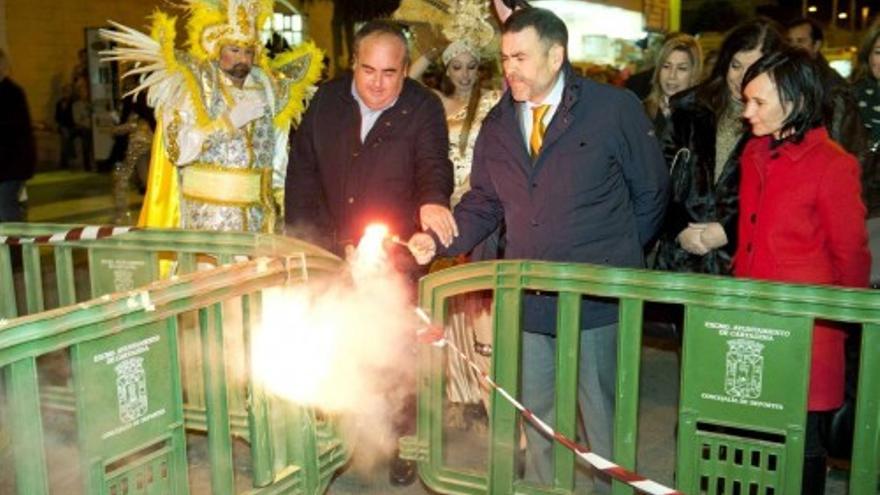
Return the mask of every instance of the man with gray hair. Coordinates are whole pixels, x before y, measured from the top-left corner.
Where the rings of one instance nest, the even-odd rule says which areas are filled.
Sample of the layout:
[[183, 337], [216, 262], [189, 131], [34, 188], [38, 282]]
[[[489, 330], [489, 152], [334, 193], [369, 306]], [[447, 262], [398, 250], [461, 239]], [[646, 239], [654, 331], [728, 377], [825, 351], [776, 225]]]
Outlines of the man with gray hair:
[[22, 221], [24, 216], [19, 201], [25, 182], [33, 176], [36, 159], [35, 141], [31, 127], [31, 121], [25, 94], [22, 88], [10, 79], [10, 63], [4, 50], [0, 49], [0, 222]]

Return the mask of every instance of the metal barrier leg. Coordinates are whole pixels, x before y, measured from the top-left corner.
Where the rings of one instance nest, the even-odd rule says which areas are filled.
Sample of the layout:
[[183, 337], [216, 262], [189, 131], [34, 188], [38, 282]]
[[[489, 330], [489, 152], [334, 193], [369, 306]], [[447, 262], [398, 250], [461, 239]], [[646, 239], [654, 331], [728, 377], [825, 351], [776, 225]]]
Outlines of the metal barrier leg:
[[[644, 301], [637, 299], [621, 299], [621, 317], [618, 331], [617, 372], [617, 381], [615, 407], [615, 425], [613, 451], [616, 463], [633, 471], [636, 466], [638, 431], [639, 388], [642, 342], [642, 330]], [[614, 495], [632, 494], [634, 490], [619, 482], [613, 482], [613, 491]]]
[[74, 274], [73, 251], [71, 247], [57, 247], [54, 249], [55, 259], [55, 270], [56, 282], [58, 293], [58, 302], [59, 306], [66, 306], [76, 303], [75, 274]]
[[14, 456], [17, 490], [20, 495], [35, 495], [48, 494], [48, 474], [45, 454], [36, 362], [35, 358], [26, 358], [10, 365], [5, 373], [11, 442], [15, 449]]
[[208, 453], [210, 461], [212, 493], [216, 495], [232, 495], [234, 491], [234, 480], [230, 426], [229, 421], [226, 388], [226, 372], [224, 360], [222, 304], [215, 304], [209, 309], [199, 309], [199, 323], [202, 337], [207, 426], [208, 432]]
[[[268, 486], [273, 480], [273, 455], [269, 424], [269, 403], [266, 391], [260, 383], [255, 383], [251, 374], [248, 385], [247, 408], [251, 448], [253, 476], [253, 485], [257, 487]], [[242, 296], [242, 319], [244, 326], [245, 366], [248, 370], [252, 369], [251, 358], [251, 332], [256, 331], [252, 325], [253, 309], [261, 307], [261, 301], [260, 292], [252, 296]]]
[[[491, 400], [492, 422], [490, 427], [491, 439], [489, 457], [489, 476], [488, 493], [506, 494], [513, 493], [513, 481], [515, 477], [515, 457], [517, 452], [518, 428], [518, 415], [514, 407], [504, 400], [497, 391], [493, 391]], [[500, 332], [496, 330], [493, 354], [493, 369], [496, 380], [500, 386], [515, 396], [519, 393], [518, 373], [521, 339], [521, 332]], [[521, 291], [517, 289], [498, 288], [496, 292], [496, 310], [493, 315], [496, 329], [518, 329], [521, 310]]]
[[[580, 344], [580, 307], [581, 295], [577, 293], [561, 293], [559, 297], [559, 302], [557, 310], [558, 330], [556, 349], [556, 379], [555, 388], [558, 397], [577, 397], [578, 379], [578, 360]], [[560, 443], [555, 443], [553, 449], [554, 469], [554, 487], [573, 490], [574, 486], [575, 460], [574, 453]], [[560, 405], [557, 400], [556, 408], [555, 427], [559, 433], [569, 438], [576, 438], [577, 412], [577, 404]]]
[[15, 294], [14, 272], [12, 264], [10, 249], [9, 245], [0, 245], [0, 318], [13, 318], [18, 316], [17, 306]]
[[26, 292], [26, 303], [28, 314], [35, 314], [45, 309], [42, 281], [41, 264], [39, 247], [34, 245], [23, 245], [22, 249], [24, 273], [24, 277]]
[[877, 494], [878, 467], [877, 460], [880, 456], [880, 397], [876, 392], [880, 387], [880, 325], [865, 325], [863, 329], [860, 367], [861, 371], [859, 379], [856, 415], [856, 433], [853, 445], [850, 493], [855, 495]]

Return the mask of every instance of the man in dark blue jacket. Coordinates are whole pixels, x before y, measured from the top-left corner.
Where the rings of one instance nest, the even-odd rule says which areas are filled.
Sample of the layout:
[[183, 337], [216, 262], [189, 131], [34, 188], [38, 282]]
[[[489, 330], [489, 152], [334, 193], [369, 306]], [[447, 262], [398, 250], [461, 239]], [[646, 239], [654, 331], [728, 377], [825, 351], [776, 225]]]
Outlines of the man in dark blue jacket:
[[[466, 253], [504, 221], [507, 229], [506, 258], [592, 263], [624, 267], [643, 267], [643, 251], [660, 227], [668, 197], [668, 173], [656, 138], [639, 102], [631, 93], [584, 79], [575, 74], [566, 60], [567, 31], [563, 22], [549, 10], [530, 8], [515, 11], [504, 24], [501, 45], [502, 65], [510, 89], [486, 117], [475, 146], [470, 190], [453, 211], [459, 234], [454, 240], [417, 233], [409, 243], [419, 262], [427, 262], [441, 244], [443, 254]], [[610, 457], [616, 363], [617, 304], [586, 298], [582, 305], [581, 363], [579, 377], [579, 395], [591, 450], [604, 457]], [[539, 416], [552, 421], [555, 338], [555, 298], [538, 294], [525, 297], [523, 320], [523, 401]], [[552, 479], [550, 442], [528, 427], [529, 453], [526, 462], [526, 478], [548, 483]]]

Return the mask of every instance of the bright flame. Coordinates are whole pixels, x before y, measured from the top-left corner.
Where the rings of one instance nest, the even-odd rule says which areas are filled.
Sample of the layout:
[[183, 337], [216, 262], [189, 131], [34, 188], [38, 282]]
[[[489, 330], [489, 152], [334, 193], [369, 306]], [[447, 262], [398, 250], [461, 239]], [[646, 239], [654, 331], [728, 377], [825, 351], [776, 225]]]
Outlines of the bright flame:
[[381, 274], [389, 270], [388, 257], [385, 244], [390, 239], [388, 226], [380, 223], [375, 223], [367, 226], [363, 236], [359, 241], [356, 249], [353, 254], [348, 256], [351, 267], [352, 275], [356, 282]]
[[389, 239], [389, 230], [386, 225], [375, 223], [366, 227], [365, 232], [358, 244], [357, 249], [358, 259], [366, 262], [375, 263], [380, 263], [387, 258], [384, 246], [386, 240]]

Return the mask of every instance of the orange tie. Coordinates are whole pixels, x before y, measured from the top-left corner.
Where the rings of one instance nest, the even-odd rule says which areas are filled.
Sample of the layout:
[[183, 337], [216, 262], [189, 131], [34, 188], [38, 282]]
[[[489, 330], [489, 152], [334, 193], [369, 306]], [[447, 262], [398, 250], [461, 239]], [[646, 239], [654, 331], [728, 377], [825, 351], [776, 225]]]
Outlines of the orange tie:
[[541, 149], [546, 128], [543, 122], [543, 117], [549, 109], [551, 105], [546, 104], [532, 107], [533, 118], [531, 135], [529, 140], [530, 146], [530, 151], [533, 158], [537, 157]]

